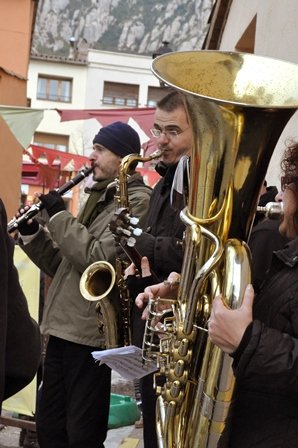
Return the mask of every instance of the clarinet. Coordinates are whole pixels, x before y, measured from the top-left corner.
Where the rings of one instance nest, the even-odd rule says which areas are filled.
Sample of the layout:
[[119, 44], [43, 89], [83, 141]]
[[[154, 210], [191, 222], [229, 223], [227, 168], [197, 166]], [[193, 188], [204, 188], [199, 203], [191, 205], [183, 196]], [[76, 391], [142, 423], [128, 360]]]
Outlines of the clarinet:
[[[8, 223], [7, 228], [8, 233], [12, 233], [14, 231], [18, 229], [19, 225], [31, 219], [42, 210], [44, 206], [41, 201], [35, 204], [34, 204], [23, 214], [19, 218], [14, 218]], [[93, 171], [93, 167], [89, 167], [84, 170], [82, 170], [75, 176], [59, 188], [57, 191], [61, 196], [63, 195], [72, 188], [79, 183], [85, 178]]]

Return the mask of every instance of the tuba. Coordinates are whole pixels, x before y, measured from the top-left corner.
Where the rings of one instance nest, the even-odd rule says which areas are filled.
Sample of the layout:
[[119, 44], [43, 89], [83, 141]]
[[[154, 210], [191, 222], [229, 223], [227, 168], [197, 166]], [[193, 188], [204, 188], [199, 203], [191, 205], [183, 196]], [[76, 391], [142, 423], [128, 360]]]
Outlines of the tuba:
[[[96, 261], [86, 268], [81, 277], [79, 286], [81, 294], [86, 300], [93, 301], [98, 301], [96, 307], [98, 318], [98, 326], [100, 333], [105, 333], [105, 342], [106, 348], [116, 348], [121, 341], [125, 345], [129, 345], [131, 341], [130, 328], [130, 300], [125, 281], [123, 277], [123, 271], [126, 266], [120, 258], [116, 258], [115, 269], [112, 264], [105, 261]], [[151, 155], [143, 157], [137, 154], [130, 154], [126, 156], [121, 160], [118, 178], [115, 179], [116, 185], [116, 192], [114, 197], [115, 207], [115, 215], [110, 224], [110, 229], [114, 236], [116, 241], [134, 264], [139, 268], [141, 261], [141, 256], [134, 247], [135, 240], [134, 235], [138, 236], [142, 231], [137, 227], [139, 219], [131, 216], [128, 192], [128, 183], [129, 171], [132, 163], [145, 162], [161, 157], [161, 150], [156, 150]], [[117, 311], [109, 296], [114, 286], [117, 286], [120, 298], [120, 316], [118, 316]], [[121, 335], [118, 333], [121, 327]]]
[[[285, 126], [298, 107], [298, 64], [247, 54], [216, 51], [190, 51], [166, 54], [155, 59], [152, 64], [152, 71], [163, 83], [180, 91], [183, 96], [193, 135], [192, 151], [190, 161], [190, 183], [188, 205], [181, 213], [181, 219], [186, 224], [185, 239], [185, 250], [177, 299], [172, 305], [173, 316], [164, 320], [164, 333], [160, 340], [159, 354], [152, 354], [158, 360], [159, 373], [165, 377], [164, 386], [157, 388], [157, 427], [159, 446], [163, 448], [215, 448], [223, 430], [234, 386], [230, 357], [213, 345], [208, 337], [207, 322], [215, 295], [222, 293], [227, 306], [235, 309], [241, 305], [245, 288], [251, 280], [251, 267], [250, 252], [246, 243], [248, 239], [257, 205], [259, 193], [275, 146]], [[160, 327], [157, 331], [149, 325], [145, 331], [144, 348], [148, 354], [148, 345], [154, 338], [154, 332], [161, 333]], [[149, 303], [149, 316], [159, 316], [159, 300]]]

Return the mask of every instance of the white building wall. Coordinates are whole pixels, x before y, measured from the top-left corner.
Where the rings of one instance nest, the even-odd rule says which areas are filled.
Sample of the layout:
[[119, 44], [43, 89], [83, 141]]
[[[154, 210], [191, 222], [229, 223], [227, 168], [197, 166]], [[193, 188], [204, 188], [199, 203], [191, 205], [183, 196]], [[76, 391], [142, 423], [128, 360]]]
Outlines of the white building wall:
[[[36, 108], [45, 108], [44, 118], [36, 131], [70, 136], [70, 152], [88, 156], [92, 148], [92, 140], [102, 125], [95, 119], [70, 121], [61, 123], [59, 115], [55, 109], [115, 109], [117, 106], [110, 106], [102, 103], [104, 88], [104, 81], [129, 84], [135, 84], [139, 86], [139, 107], [147, 107], [148, 86], [159, 87], [159, 81], [151, 72], [152, 57], [94, 50], [89, 50], [87, 64], [83, 65], [73, 64], [62, 60], [58, 61], [39, 59], [31, 59], [29, 67], [27, 96], [31, 99], [31, 107]], [[47, 76], [73, 78], [72, 103], [65, 103], [40, 100], [36, 99], [38, 76], [42, 74]], [[137, 127], [142, 142], [148, 140], [147, 136]]]
[[[87, 65], [80, 65], [68, 63], [61, 61], [52, 61], [37, 59], [30, 59], [27, 88], [27, 97], [31, 99], [31, 108], [45, 108], [44, 117], [37, 129], [36, 132], [50, 133], [64, 135], [70, 137], [69, 141], [70, 143], [69, 148], [70, 152], [77, 154], [83, 154], [83, 123], [80, 119], [79, 121], [60, 122], [60, 117], [56, 109], [83, 109], [85, 105], [86, 79], [87, 77]], [[37, 99], [37, 88], [39, 75], [68, 78], [72, 79], [72, 102], [70, 103], [41, 100]]]
[[143, 107], [147, 105], [147, 92], [148, 86], [154, 86], [158, 87], [159, 83], [156, 77], [152, 74], [151, 69], [152, 58], [146, 56], [134, 55], [122, 53], [108, 52], [96, 50], [90, 50], [88, 56], [89, 65], [88, 68], [88, 75], [86, 95], [86, 105], [90, 108], [107, 108], [101, 102], [103, 95], [103, 87], [104, 81], [139, 85], [140, 89], [139, 102], [138, 106]]
[[[159, 80], [152, 74], [151, 69], [152, 58], [147, 56], [127, 54], [125, 53], [109, 52], [97, 50], [89, 50], [88, 55], [88, 70], [87, 79], [85, 109], [115, 109], [115, 106], [111, 106], [102, 103], [104, 88], [104, 81], [137, 85], [139, 86], [139, 94], [138, 107], [147, 107], [148, 87], [159, 87]], [[84, 126], [85, 144], [92, 142], [94, 135], [98, 132], [100, 125], [95, 119], [85, 121]], [[137, 128], [142, 142], [149, 138], [143, 134], [141, 130]]]
[[[233, 0], [223, 34], [220, 46], [220, 50], [229, 51], [235, 51], [236, 44], [255, 15], [257, 14], [255, 45], [255, 54], [284, 60], [292, 62], [298, 63], [298, 53], [296, 47], [296, 43], [298, 39], [298, 0]], [[293, 138], [298, 138], [298, 114], [296, 113], [291, 119], [285, 128], [280, 138], [276, 147], [268, 169], [267, 179], [269, 184], [275, 184], [279, 189], [280, 160], [287, 140]]]

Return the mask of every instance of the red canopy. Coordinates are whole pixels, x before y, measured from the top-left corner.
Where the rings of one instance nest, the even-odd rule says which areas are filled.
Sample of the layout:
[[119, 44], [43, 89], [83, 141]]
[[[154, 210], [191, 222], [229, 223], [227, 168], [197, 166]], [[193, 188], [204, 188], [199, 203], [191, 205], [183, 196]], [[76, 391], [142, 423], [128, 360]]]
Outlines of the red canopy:
[[[35, 145], [31, 145], [29, 150], [24, 150], [23, 153], [29, 156], [30, 162], [23, 160], [22, 175], [22, 182], [31, 185], [41, 185], [50, 189], [56, 188], [62, 185], [77, 172], [90, 165], [88, 157], [78, 155]], [[137, 169], [144, 177], [145, 183], [153, 187], [159, 179], [158, 173], [153, 169], [148, 168], [150, 163], [145, 163], [143, 167]]]
[[88, 157], [71, 153], [47, 148], [42, 146], [30, 145], [32, 152], [32, 158], [30, 152], [26, 151], [27, 155], [29, 152], [29, 156], [35, 163], [37, 162], [48, 166], [52, 166], [56, 167], [60, 165], [60, 171], [78, 171], [85, 167], [86, 165], [90, 165]]
[[29, 149], [22, 152], [28, 156], [29, 156], [29, 161], [23, 160], [22, 173], [22, 182], [31, 185], [42, 185], [50, 189], [57, 188], [66, 182], [73, 174], [90, 165], [89, 160], [87, 157], [39, 146], [31, 145]]
[[137, 108], [115, 109], [99, 109], [95, 110], [89, 109], [76, 110], [64, 109], [56, 109], [60, 116], [62, 121], [69, 121], [74, 120], [89, 119], [94, 118], [101, 123], [102, 126], [105, 126], [115, 121], [120, 121], [127, 122], [130, 118], [134, 119], [146, 134], [150, 137], [150, 128], [152, 127], [155, 108], [148, 107], [146, 108]]

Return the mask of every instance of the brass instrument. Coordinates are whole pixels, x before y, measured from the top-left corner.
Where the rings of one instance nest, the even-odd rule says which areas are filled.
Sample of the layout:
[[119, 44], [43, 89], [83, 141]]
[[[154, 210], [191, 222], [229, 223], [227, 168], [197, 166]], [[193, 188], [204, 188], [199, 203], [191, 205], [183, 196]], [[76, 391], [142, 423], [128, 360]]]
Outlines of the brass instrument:
[[281, 202], [269, 202], [264, 206], [257, 206], [257, 213], [265, 214], [264, 215], [265, 217], [271, 219], [276, 220], [280, 219], [283, 215], [283, 203]]
[[[118, 346], [119, 342], [123, 342], [124, 346], [131, 344], [130, 327], [130, 301], [123, 274], [126, 265], [120, 258], [116, 258], [115, 268], [109, 263], [105, 261], [97, 261], [88, 266], [81, 276], [80, 283], [80, 290], [83, 297], [87, 300], [94, 301], [99, 301], [96, 307], [98, 316], [98, 324], [100, 333], [104, 331], [105, 337], [106, 348], [113, 348]], [[116, 185], [116, 193], [114, 198], [116, 211], [115, 212], [115, 218], [110, 225], [110, 229], [116, 238], [119, 244], [136, 266], [140, 266], [141, 257], [134, 247], [134, 235], [138, 235], [141, 231], [137, 226], [139, 219], [130, 216], [130, 208], [128, 192], [128, 185], [129, 169], [132, 163], [137, 162], [145, 162], [160, 157], [162, 151], [156, 151], [147, 157], [143, 157], [137, 154], [131, 154], [124, 157], [121, 162], [119, 172], [119, 176], [115, 179]], [[118, 288], [121, 302], [120, 311], [121, 326], [119, 324], [119, 318], [116, 310], [108, 295], [116, 284]], [[119, 335], [119, 326], [123, 334]]]
[[[8, 223], [7, 228], [8, 233], [12, 233], [13, 231], [17, 230], [20, 224], [25, 222], [31, 219], [41, 211], [44, 207], [43, 202], [39, 202], [34, 204], [23, 214], [17, 218], [14, 218]], [[83, 180], [85, 178], [93, 171], [93, 167], [89, 167], [84, 170], [82, 170], [75, 176], [58, 189], [57, 188], [57, 192], [62, 196], [68, 191]]]
[[[160, 352], [157, 357], [160, 371], [166, 378], [164, 386], [158, 388], [157, 423], [159, 446], [165, 448], [215, 448], [223, 429], [233, 391], [234, 380], [230, 358], [210, 342], [206, 324], [211, 312], [212, 300], [216, 294], [222, 293], [227, 305], [232, 308], [240, 307], [246, 285], [251, 281], [250, 253], [246, 242], [249, 236], [257, 205], [259, 193], [274, 148], [285, 126], [298, 107], [298, 64], [247, 54], [216, 51], [169, 52], [155, 59], [152, 64], [152, 71], [162, 82], [177, 89], [183, 95], [193, 134], [193, 142], [190, 166], [190, 187], [188, 205], [181, 213], [181, 219], [186, 224], [185, 250], [177, 301], [172, 304], [173, 316], [164, 322], [165, 333], [160, 342]], [[149, 311], [150, 315], [158, 314], [158, 300], [153, 302]], [[148, 341], [154, 339], [150, 333], [144, 336], [144, 348], [148, 349]]]
[[[158, 149], [146, 157], [135, 154], [128, 155], [123, 158], [121, 162], [119, 177], [116, 180], [116, 192], [115, 199], [116, 209], [114, 218], [110, 224], [110, 229], [114, 235], [116, 241], [130, 260], [134, 264], [139, 271], [141, 271], [141, 261], [142, 255], [138, 253], [138, 252], [134, 246], [135, 242], [135, 236], [139, 236], [143, 231], [137, 227], [139, 219], [131, 216], [130, 206], [128, 196], [128, 171], [132, 163], [139, 162], [146, 162], [161, 157], [162, 151]], [[153, 272], [152, 273], [153, 278], [158, 281], [157, 275]]]
[[[106, 347], [108, 349], [118, 347], [118, 337], [117, 318], [116, 311], [111, 301], [107, 299], [108, 295], [111, 291], [115, 284], [116, 275], [114, 267], [109, 263], [105, 261], [98, 261], [91, 264], [82, 274], [79, 285], [81, 294], [86, 300], [93, 301], [99, 301], [96, 307], [98, 315], [98, 326], [100, 334], [104, 330]], [[106, 321], [109, 325], [104, 325]]]
[[[126, 156], [122, 159], [118, 178], [117, 179], [117, 191], [115, 197], [116, 209], [115, 218], [110, 225], [110, 229], [115, 236], [115, 240], [126, 254], [130, 261], [134, 263], [137, 269], [141, 272], [141, 256], [134, 246], [135, 242], [135, 237], [141, 234], [142, 230], [137, 227], [139, 219], [131, 216], [131, 212], [128, 194], [128, 183], [129, 169], [132, 163], [143, 161], [144, 162], [158, 158], [162, 155], [160, 150], [157, 150], [147, 157], [143, 157], [136, 154], [131, 154]], [[128, 264], [119, 257], [116, 260], [116, 274], [117, 284], [119, 291], [121, 303], [121, 315], [123, 335], [123, 341], [124, 345], [131, 345], [131, 302], [129, 293], [124, 276], [124, 271]]]

